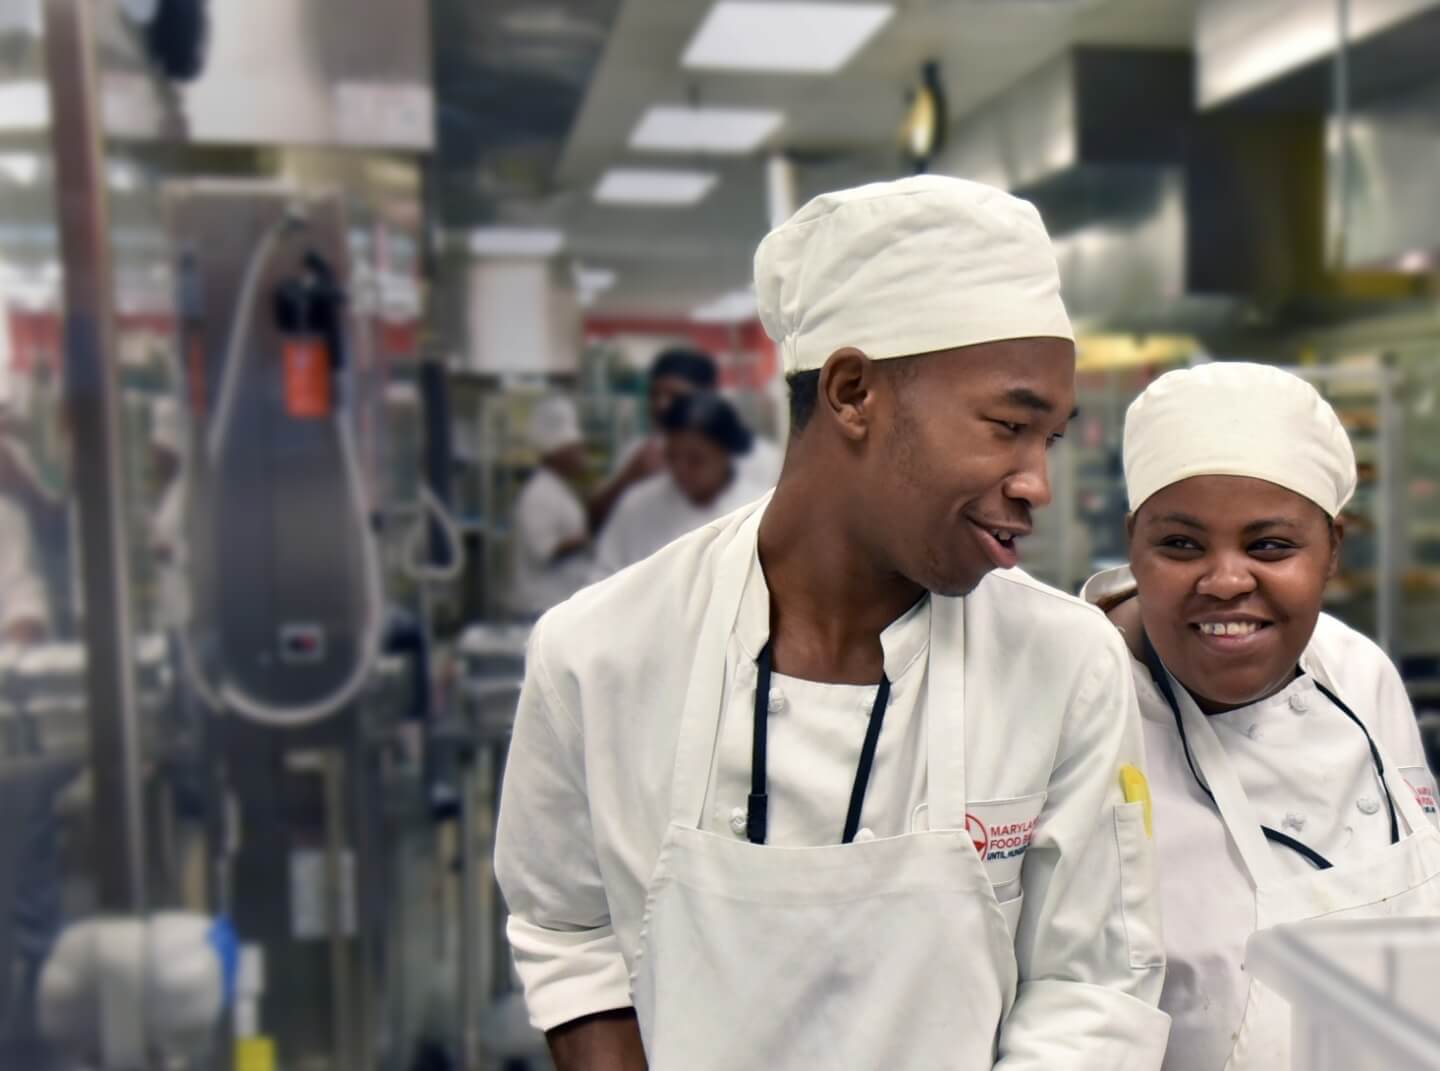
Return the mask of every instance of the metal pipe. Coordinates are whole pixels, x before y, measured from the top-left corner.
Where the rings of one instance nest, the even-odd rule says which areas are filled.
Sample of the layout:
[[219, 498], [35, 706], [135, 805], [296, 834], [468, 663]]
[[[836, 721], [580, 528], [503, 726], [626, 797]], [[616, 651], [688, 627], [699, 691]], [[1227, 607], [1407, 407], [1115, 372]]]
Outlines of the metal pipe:
[[473, 743], [467, 743], [460, 780], [458, 867], [460, 886], [458, 901], [459, 929], [459, 971], [458, 998], [460, 1022], [458, 1032], [462, 1046], [462, 1071], [472, 1071], [479, 1066], [480, 1039], [478, 1018], [480, 985], [477, 958], [478, 921], [481, 909], [475, 860], [477, 831], [476, 810], [478, 803], [476, 781], [476, 752]]
[[1398, 662], [1405, 652], [1398, 649], [1397, 637], [1402, 574], [1400, 562], [1402, 544], [1409, 532], [1405, 516], [1401, 467], [1404, 463], [1404, 408], [1398, 402], [1399, 376], [1395, 369], [1387, 365], [1379, 370], [1377, 386], [1377, 428], [1379, 439], [1379, 468], [1375, 501], [1375, 520], [1378, 532], [1376, 574], [1376, 642], [1389, 657]]
[[1338, 272], [1346, 267], [1350, 207], [1349, 203], [1352, 170], [1350, 144], [1351, 81], [1350, 76], [1350, 0], [1336, 0], [1337, 38], [1335, 57], [1332, 67], [1332, 105], [1334, 113], [1336, 185], [1337, 191], [1331, 249], [1331, 267]]
[[332, 1024], [334, 1036], [334, 1067], [339, 1071], [345, 1071], [356, 1066], [352, 1056], [351, 1016], [352, 996], [349, 938], [346, 931], [348, 891], [352, 887], [344, 871], [347, 850], [345, 823], [344, 758], [337, 752], [326, 752], [323, 761], [323, 772], [325, 820], [325, 874], [328, 932], [332, 981]]
[[147, 909], [139, 717], [133, 674], [129, 539], [127, 531], [113, 308], [114, 293], [92, 3], [88, 0], [45, 0], [45, 40], [65, 309], [64, 386], [73, 443], [73, 480], [79, 508], [81, 572], [85, 599], [83, 634], [88, 657], [86, 687], [97, 836], [93, 847], [98, 906], [103, 912], [140, 913]]

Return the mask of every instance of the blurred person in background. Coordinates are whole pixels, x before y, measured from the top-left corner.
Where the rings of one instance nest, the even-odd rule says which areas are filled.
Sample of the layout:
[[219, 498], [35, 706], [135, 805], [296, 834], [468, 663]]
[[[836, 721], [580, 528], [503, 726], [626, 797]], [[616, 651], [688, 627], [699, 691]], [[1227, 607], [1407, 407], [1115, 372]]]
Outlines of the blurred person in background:
[[1338, 568], [1345, 505], [1357, 485], [1355, 453], [1334, 410], [1308, 382], [1275, 367], [1227, 362], [1167, 373], [1130, 406], [1123, 434], [1130, 566], [1097, 574], [1083, 592], [1123, 631], [1132, 655], [1152, 788], [1168, 969], [1160, 1005], [1174, 1019], [1166, 1071], [1272, 1071], [1292, 1065], [1289, 1004], [1254, 980], [1245, 965], [1246, 941], [1259, 928], [1311, 918], [1429, 917], [1440, 921], [1440, 834], [1436, 830], [1435, 787], [1406, 690], [1393, 664], [1371, 640], [1322, 612], [1324, 589]]
[[46, 639], [50, 630], [50, 616], [46, 586], [34, 563], [34, 547], [28, 515], [22, 506], [7, 496], [0, 496], [0, 642], [7, 644], [30, 644]]
[[692, 533], [553, 609], [532, 631], [497, 825], [495, 872], [510, 912], [508, 935], [533, 1026], [546, 1032], [559, 1071], [897, 1069], [1147, 1071], [1159, 1067], [1170, 1022], [1156, 1007], [1165, 971], [1144, 806], [1126, 791], [1143, 747], [1125, 645], [1099, 612], [1018, 572], [1016, 543], [1051, 497], [1046, 457], [1073, 415], [1075, 348], [1052, 247], [1035, 206], [974, 182], [926, 176], [821, 195], [767, 236], [754, 259], [764, 329], [780, 344], [792, 397], [790, 450], [775, 494]]
[[665, 447], [661, 424], [663, 415], [675, 400], [694, 391], [714, 391], [718, 383], [718, 367], [713, 357], [700, 350], [675, 347], [664, 350], [653, 360], [648, 375], [648, 432], [627, 444], [618, 454], [612, 475], [589, 501], [590, 522], [597, 531], [604, 527], [616, 505], [630, 488], [662, 473], [665, 467]]
[[50, 551], [60, 557], [63, 569], [67, 520], [65, 505], [44, 486], [29, 449], [15, 428], [0, 423], [0, 641], [28, 643], [47, 638], [53, 633], [52, 590], [39, 561], [39, 549], [53, 539], [60, 543]]
[[645, 558], [682, 535], [727, 514], [762, 494], [768, 487], [755, 487], [741, 475], [741, 464], [753, 446], [754, 437], [731, 404], [717, 394], [700, 392], [678, 396], [660, 418], [667, 467], [662, 473], [631, 488], [622, 499], [599, 537], [596, 556], [598, 576], [607, 576]]
[[566, 398], [551, 396], [540, 401], [531, 413], [529, 439], [539, 463], [516, 499], [512, 536], [513, 549], [510, 606], [512, 613], [523, 618], [535, 618], [574, 593], [592, 578], [591, 533], [585, 506], [575, 488], [586, 472], [585, 444], [574, 404]]
[[159, 490], [159, 502], [150, 524], [149, 543], [158, 574], [159, 621], [162, 627], [171, 629], [183, 626], [188, 615], [188, 586], [184, 572], [186, 555], [185, 538], [186, 493], [180, 407], [173, 397], [159, 397], [151, 405], [151, 469], [155, 487]]

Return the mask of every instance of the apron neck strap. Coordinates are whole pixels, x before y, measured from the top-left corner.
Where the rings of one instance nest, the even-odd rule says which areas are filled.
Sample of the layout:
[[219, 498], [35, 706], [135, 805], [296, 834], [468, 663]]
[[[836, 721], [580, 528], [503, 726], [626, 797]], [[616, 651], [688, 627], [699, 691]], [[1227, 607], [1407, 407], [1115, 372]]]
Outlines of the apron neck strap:
[[1389, 796], [1389, 803], [1395, 810], [1411, 835], [1433, 827], [1414, 795], [1414, 791], [1399, 773], [1399, 768], [1380, 742], [1364, 726], [1358, 717], [1343, 701], [1327, 666], [1319, 658], [1307, 657], [1302, 661], [1302, 667], [1314, 680], [1318, 689], [1337, 707], [1360, 726], [1365, 735], [1383, 780], [1383, 787]]
[[930, 830], [963, 830], [966, 824], [965, 713], [965, 599], [932, 596], [930, 600], [930, 632], [924, 690], [921, 700], [927, 740], [927, 777]]
[[725, 692], [725, 672], [730, 641], [756, 549], [760, 522], [769, 499], [759, 503], [728, 535], [728, 542], [719, 548], [719, 559], [692, 660], [690, 675], [681, 710], [671, 788], [671, 821], [690, 828], [698, 828], [703, 814]]
[[1267, 842], [1262, 827], [1214, 730], [1187, 690], [1176, 682], [1164, 666], [1147, 635], [1143, 639], [1143, 654], [1151, 675], [1175, 717], [1187, 761], [1196, 781], [1214, 803], [1232, 841], [1236, 846], [1252, 886], [1256, 888], [1279, 879], [1282, 875]]

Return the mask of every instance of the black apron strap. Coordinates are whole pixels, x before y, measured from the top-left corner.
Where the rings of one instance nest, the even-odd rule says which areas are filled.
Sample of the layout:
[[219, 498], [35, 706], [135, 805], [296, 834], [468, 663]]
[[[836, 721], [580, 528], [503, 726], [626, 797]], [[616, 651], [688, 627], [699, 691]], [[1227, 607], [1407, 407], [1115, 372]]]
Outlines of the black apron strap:
[[[1185, 757], [1194, 780], [1218, 811], [1218, 805], [1210, 788], [1201, 776], [1195, 763], [1184, 726], [1179, 703], [1169, 674], [1162, 663], [1147, 634], [1142, 633], [1143, 657], [1147, 668], [1157, 688], [1161, 693], [1172, 713]], [[1300, 855], [1320, 870], [1330, 869], [1332, 865], [1330, 861], [1299, 840], [1262, 824], [1260, 828], [1266, 839], [1293, 851]]]
[[[768, 721], [773, 659], [772, 644], [767, 641], [757, 660], [757, 682], [754, 703], [752, 749], [751, 791], [749, 796], [746, 828], [747, 838], [752, 843], [764, 845], [768, 831]], [[882, 675], [870, 716], [850, 797], [841, 843], [852, 843], [859, 826], [879, 738], [891, 690], [889, 679]]]

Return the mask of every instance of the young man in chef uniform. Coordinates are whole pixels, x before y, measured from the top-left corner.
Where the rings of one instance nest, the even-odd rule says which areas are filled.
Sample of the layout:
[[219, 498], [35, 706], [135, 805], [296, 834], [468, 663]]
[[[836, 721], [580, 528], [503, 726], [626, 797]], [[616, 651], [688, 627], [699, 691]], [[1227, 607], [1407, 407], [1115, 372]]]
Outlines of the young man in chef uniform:
[[534, 631], [505, 782], [495, 865], [512, 914], [508, 931], [530, 1011], [561, 1069], [972, 1069], [1102, 1071], [1158, 1068], [1169, 1022], [1156, 1008], [1164, 971], [1144, 804], [1126, 801], [1121, 775], [1136, 783], [1141, 744], [1125, 645], [1099, 612], [1018, 572], [1016, 544], [1051, 497], [1046, 455], [1074, 412], [1074, 347], [1049, 240], [1034, 206], [982, 185], [932, 175], [821, 195], [763, 241], [754, 262], [761, 319], [782, 352], [798, 419], [774, 496], [712, 523], [551, 611]]

